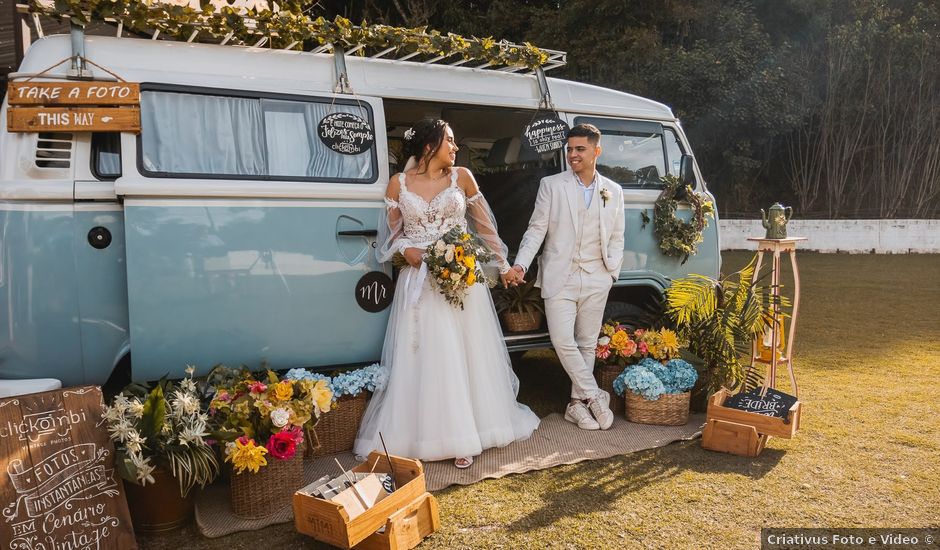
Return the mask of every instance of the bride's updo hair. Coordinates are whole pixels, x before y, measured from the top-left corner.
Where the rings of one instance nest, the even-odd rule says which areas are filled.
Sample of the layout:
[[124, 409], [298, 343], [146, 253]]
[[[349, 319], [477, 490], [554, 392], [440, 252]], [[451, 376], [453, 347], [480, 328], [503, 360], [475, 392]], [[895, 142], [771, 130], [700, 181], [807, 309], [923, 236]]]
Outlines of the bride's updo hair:
[[[406, 132], [403, 147], [403, 152], [406, 158], [412, 156], [416, 159], [419, 167], [427, 168], [427, 163], [439, 150], [445, 136], [448, 123], [440, 119], [426, 118], [417, 122]], [[429, 146], [430, 148], [425, 155], [425, 148]]]

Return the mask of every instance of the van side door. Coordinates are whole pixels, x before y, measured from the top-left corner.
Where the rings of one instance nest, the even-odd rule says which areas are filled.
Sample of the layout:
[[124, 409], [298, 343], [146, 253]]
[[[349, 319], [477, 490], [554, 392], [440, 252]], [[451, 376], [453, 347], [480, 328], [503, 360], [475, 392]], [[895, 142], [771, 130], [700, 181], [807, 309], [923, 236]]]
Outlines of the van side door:
[[[151, 379], [165, 374], [180, 375], [188, 363], [204, 372], [217, 363], [275, 368], [337, 365], [374, 361], [380, 356], [392, 290], [387, 267], [378, 263], [373, 254], [388, 173], [383, 110], [380, 99], [313, 96], [144, 84], [142, 88], [142, 132], [137, 144], [136, 177], [120, 179], [116, 189], [124, 198], [127, 246], [128, 288], [134, 379]], [[347, 113], [370, 123], [375, 141], [355, 155], [335, 152], [318, 136], [318, 124], [335, 113]]]

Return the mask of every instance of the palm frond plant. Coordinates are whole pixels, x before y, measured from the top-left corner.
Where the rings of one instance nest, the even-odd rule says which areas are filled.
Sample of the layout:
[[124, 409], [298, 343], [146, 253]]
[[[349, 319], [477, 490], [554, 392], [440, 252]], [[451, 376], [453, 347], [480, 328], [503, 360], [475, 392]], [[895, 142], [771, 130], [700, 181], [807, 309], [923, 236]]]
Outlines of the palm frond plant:
[[507, 288], [498, 288], [494, 290], [494, 305], [503, 318], [510, 332], [519, 332], [537, 329], [541, 323], [544, 312], [544, 303], [542, 299], [540, 289], [535, 286], [535, 278], [533, 276], [525, 282], [517, 286], [511, 286]]
[[754, 339], [760, 337], [771, 324], [775, 306], [784, 315], [782, 309], [790, 305], [787, 299], [773, 293], [771, 288], [761, 286], [752, 281], [756, 262], [756, 255], [743, 269], [719, 280], [696, 274], [675, 280], [666, 292], [666, 314], [682, 340], [688, 342], [688, 350], [701, 361], [702, 389], [709, 394], [725, 386], [733, 390], [745, 383], [745, 372]]
[[141, 384], [130, 384], [105, 409], [103, 419], [116, 449], [116, 467], [121, 476], [126, 480], [139, 485], [154, 483], [154, 469], [161, 467], [167, 470], [178, 482], [181, 496], [185, 497], [194, 486], [204, 487], [219, 475], [219, 463], [212, 448], [206, 440], [209, 435], [208, 418], [202, 408], [193, 377], [194, 369], [190, 366], [187, 370], [188, 377], [177, 383], [162, 379], [151, 388]]

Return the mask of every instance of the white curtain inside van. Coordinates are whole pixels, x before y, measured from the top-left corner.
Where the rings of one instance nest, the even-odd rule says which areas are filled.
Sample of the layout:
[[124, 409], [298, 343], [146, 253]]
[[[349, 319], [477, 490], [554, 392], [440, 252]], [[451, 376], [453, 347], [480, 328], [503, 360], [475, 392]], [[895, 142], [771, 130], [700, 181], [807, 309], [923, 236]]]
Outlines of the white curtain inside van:
[[288, 177], [293, 178], [371, 180], [374, 168], [370, 152], [353, 155], [340, 154], [327, 148], [317, 135], [318, 124], [326, 115], [337, 112], [348, 112], [368, 120], [370, 115], [365, 108], [354, 105], [252, 98], [241, 98], [171, 92], [144, 91], [141, 95], [141, 108], [143, 167], [150, 172], [179, 175], [208, 175]]

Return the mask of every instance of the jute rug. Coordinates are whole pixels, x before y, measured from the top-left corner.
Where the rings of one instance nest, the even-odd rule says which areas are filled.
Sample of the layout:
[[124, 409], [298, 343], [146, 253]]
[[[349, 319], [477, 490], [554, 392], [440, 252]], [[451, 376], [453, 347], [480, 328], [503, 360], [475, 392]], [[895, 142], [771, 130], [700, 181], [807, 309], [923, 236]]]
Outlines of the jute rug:
[[[474, 464], [466, 470], [455, 469], [452, 461], [424, 462], [427, 490], [437, 491], [452, 485], [467, 485], [489, 478], [499, 478], [512, 473], [520, 473], [589, 460], [595, 460], [663, 446], [675, 441], [689, 440], [699, 436], [705, 421], [704, 414], [692, 415], [685, 426], [654, 426], [630, 423], [618, 417], [609, 431], [582, 431], [556, 413], [543, 418], [538, 429], [529, 439], [500, 448], [487, 450], [474, 459]], [[228, 483], [222, 482], [210, 486], [197, 497], [195, 515], [198, 528], [204, 536], [214, 538], [241, 531], [253, 530], [293, 520], [291, 500], [287, 499], [282, 507], [263, 519], [247, 520], [236, 517], [231, 510]], [[350, 452], [304, 461], [304, 480], [298, 483], [298, 489], [326, 474], [337, 475], [339, 471], [335, 458], [347, 469], [358, 463]]]

